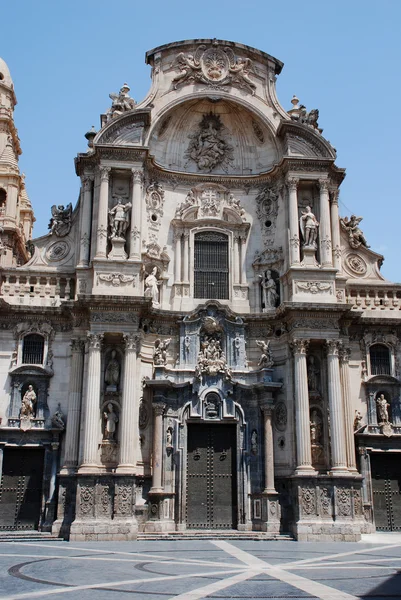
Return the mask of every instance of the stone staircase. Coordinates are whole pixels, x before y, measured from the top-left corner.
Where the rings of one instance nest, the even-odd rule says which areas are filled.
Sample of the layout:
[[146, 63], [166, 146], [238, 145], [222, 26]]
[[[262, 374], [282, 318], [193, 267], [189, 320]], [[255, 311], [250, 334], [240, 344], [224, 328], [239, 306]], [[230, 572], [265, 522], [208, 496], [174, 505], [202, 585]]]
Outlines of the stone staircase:
[[264, 532], [251, 531], [223, 530], [189, 530], [180, 532], [154, 532], [150, 533], [138, 532], [138, 541], [165, 540], [169, 541], [184, 540], [241, 540], [264, 541], [293, 541], [293, 537], [288, 534], [272, 534]]
[[41, 541], [39, 542], [48, 541], [62, 541], [59, 537], [49, 532], [42, 532], [34, 530], [20, 530], [16, 531], [0, 531], [0, 542], [14, 542]]

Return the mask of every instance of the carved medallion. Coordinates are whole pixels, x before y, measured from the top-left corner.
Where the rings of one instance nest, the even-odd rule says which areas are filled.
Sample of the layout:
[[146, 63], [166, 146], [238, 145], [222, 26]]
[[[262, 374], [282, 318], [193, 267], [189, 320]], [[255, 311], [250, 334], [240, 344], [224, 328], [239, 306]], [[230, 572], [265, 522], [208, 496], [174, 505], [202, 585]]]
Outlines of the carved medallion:
[[287, 410], [286, 406], [283, 402], [279, 402], [276, 406], [275, 409], [275, 424], [276, 428], [280, 431], [284, 431], [286, 427], [287, 423]]
[[364, 276], [367, 271], [367, 265], [365, 261], [361, 257], [356, 254], [349, 254], [345, 260], [346, 264], [350, 270], [358, 276]]
[[203, 54], [201, 60], [201, 69], [205, 78], [213, 82], [220, 82], [224, 80], [228, 74], [229, 64], [228, 57], [223, 51], [218, 48], [213, 48], [213, 47], [206, 50]]
[[46, 257], [49, 261], [54, 262], [63, 260], [69, 253], [70, 247], [68, 243], [64, 241], [59, 241], [54, 243], [49, 246], [46, 252]]

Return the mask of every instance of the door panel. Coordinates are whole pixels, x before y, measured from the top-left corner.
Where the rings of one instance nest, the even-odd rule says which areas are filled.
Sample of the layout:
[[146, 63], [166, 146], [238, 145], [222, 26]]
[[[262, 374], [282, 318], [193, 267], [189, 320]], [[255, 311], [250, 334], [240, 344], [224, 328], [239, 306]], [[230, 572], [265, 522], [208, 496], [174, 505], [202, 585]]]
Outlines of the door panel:
[[236, 517], [237, 513], [236, 500], [236, 425], [196, 425], [188, 424], [187, 463], [187, 527], [192, 528], [205, 528], [228, 529], [236, 527]]
[[397, 455], [389, 456], [379, 456], [371, 455], [372, 484], [375, 522], [377, 530], [386, 531], [401, 531], [401, 457]]
[[0, 489], [0, 530], [37, 529], [39, 522], [42, 496], [43, 464], [44, 455], [42, 449], [15, 449], [6, 447], [4, 451], [3, 464], [3, 474]]

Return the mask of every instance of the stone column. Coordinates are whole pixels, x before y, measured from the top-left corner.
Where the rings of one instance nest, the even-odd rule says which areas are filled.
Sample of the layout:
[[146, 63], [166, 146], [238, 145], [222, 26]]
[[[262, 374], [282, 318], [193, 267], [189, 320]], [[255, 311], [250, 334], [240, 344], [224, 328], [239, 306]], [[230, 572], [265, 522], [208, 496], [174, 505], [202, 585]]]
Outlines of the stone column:
[[101, 345], [104, 334], [88, 333], [89, 347], [88, 362], [87, 387], [85, 401], [84, 424], [84, 434], [83, 457], [79, 472], [91, 472], [93, 468], [98, 466], [98, 446], [100, 438], [100, 395], [101, 373]]
[[99, 171], [100, 173], [100, 181], [99, 202], [98, 209], [97, 232], [97, 239], [96, 258], [106, 258], [107, 244], [108, 214], [109, 188], [109, 180], [111, 168], [109, 167], [100, 167]]
[[181, 248], [182, 232], [178, 232], [175, 237], [175, 283], [181, 283], [181, 268], [182, 264], [181, 259]]
[[19, 187], [17, 180], [13, 180], [8, 183], [7, 190], [7, 197], [5, 211], [5, 215], [7, 218], [11, 218], [15, 220], [17, 216], [17, 210]]
[[315, 472], [312, 466], [310, 430], [309, 400], [307, 376], [307, 370], [306, 355], [309, 344], [309, 340], [303, 339], [295, 339], [291, 341], [291, 346], [294, 356], [294, 381], [295, 403], [296, 429], [297, 465], [296, 474], [310, 474]]
[[92, 214], [92, 206], [93, 184], [94, 179], [93, 175], [85, 175], [82, 179], [82, 185], [83, 193], [82, 197], [81, 218], [80, 245], [79, 266], [87, 267], [89, 265], [90, 253], [91, 228]]
[[346, 441], [347, 463], [348, 469], [357, 472], [356, 465], [355, 447], [354, 430], [352, 406], [350, 391], [350, 378], [349, 367], [350, 349], [348, 348], [340, 347], [340, 351], [339, 355], [340, 359], [340, 373], [342, 390], [344, 403], [345, 423], [345, 437]]
[[332, 195], [330, 209], [331, 207], [331, 224], [332, 246], [333, 265], [336, 269], [341, 270], [341, 254], [340, 231], [339, 215], [338, 204], [338, 200], [339, 190], [337, 189], [333, 191]]
[[326, 340], [327, 356], [328, 378], [328, 392], [330, 416], [331, 447], [332, 453], [332, 466], [331, 471], [335, 473], [347, 472], [347, 455], [345, 441], [345, 425], [341, 389], [339, 363], [339, 350], [342, 343], [338, 340]]
[[138, 443], [138, 413], [139, 409], [137, 399], [136, 389], [137, 383], [136, 369], [137, 353], [137, 345], [140, 337], [136, 334], [124, 334], [125, 348], [124, 379], [122, 393], [122, 409], [120, 419], [120, 461], [117, 469], [117, 473], [123, 472], [125, 473], [134, 474], [136, 466], [136, 451]]
[[241, 275], [240, 274], [241, 280], [241, 284], [244, 285], [247, 283], [246, 270], [246, 259], [245, 261], [246, 255], [245, 249], [246, 247], [246, 240], [245, 236], [244, 236], [240, 238], [240, 242], [239, 243], [240, 247]]
[[273, 438], [272, 419], [273, 407], [272, 402], [262, 402], [261, 408], [263, 416], [264, 428], [264, 439], [265, 477], [265, 488], [263, 493], [269, 494], [276, 493], [274, 482], [274, 459]]
[[291, 177], [287, 179], [287, 183], [289, 195], [289, 211], [290, 251], [290, 265], [298, 265], [300, 262], [300, 250], [299, 227], [298, 205], [297, 190], [299, 179], [297, 178]]
[[69, 388], [67, 421], [66, 426], [65, 449], [63, 471], [75, 470], [78, 462], [79, 434], [81, 410], [82, 390], [84, 359], [84, 341], [77, 338], [71, 338], [71, 368]]
[[141, 215], [142, 193], [142, 182], [143, 174], [141, 170], [132, 169], [132, 190], [131, 205], [132, 203], [131, 216], [130, 243], [130, 251], [129, 260], [139, 260], [141, 257]]
[[330, 210], [329, 205], [328, 182], [326, 179], [319, 179], [320, 199], [320, 225], [319, 229], [320, 251], [320, 259], [322, 266], [332, 266], [332, 255], [331, 250], [332, 246], [331, 239]]
[[234, 238], [233, 259], [233, 283], [235, 284], [239, 284], [240, 282], [240, 266], [239, 268], [240, 262], [240, 238], [237, 234]]
[[183, 238], [184, 236], [184, 247], [183, 268], [183, 280], [185, 283], [189, 283], [189, 233], [188, 231], [184, 231]]
[[153, 474], [152, 479], [152, 487], [150, 490], [151, 493], [159, 493], [163, 491], [162, 484], [163, 437], [163, 415], [166, 404], [158, 402], [153, 404], [154, 415], [153, 434], [153, 451], [152, 470]]

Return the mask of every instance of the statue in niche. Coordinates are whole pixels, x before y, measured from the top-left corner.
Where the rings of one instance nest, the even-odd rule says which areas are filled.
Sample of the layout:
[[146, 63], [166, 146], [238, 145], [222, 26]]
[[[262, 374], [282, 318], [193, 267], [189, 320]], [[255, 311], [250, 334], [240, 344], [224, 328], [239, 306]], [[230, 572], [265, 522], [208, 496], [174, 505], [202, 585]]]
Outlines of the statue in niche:
[[117, 198], [117, 204], [113, 208], [109, 210], [109, 219], [110, 239], [118, 238], [121, 239], [125, 239], [125, 235], [129, 224], [129, 212], [132, 206], [131, 203], [122, 204], [122, 198]]
[[145, 288], [144, 297], [152, 299], [152, 307], [160, 307], [159, 298], [159, 286], [161, 282], [156, 278], [157, 272], [157, 267], [154, 267], [149, 275], [145, 279]]
[[322, 443], [323, 437], [323, 424], [322, 419], [320, 413], [316, 410], [312, 410], [311, 414], [310, 423], [310, 436], [311, 444], [312, 460], [313, 464], [320, 464], [324, 463], [324, 451]]
[[65, 418], [63, 413], [61, 409], [61, 405], [62, 404], [58, 403], [58, 407], [55, 413], [53, 414], [52, 419], [52, 425], [54, 428], [63, 430], [65, 427]]
[[166, 431], [166, 447], [168, 448], [172, 448], [173, 436], [173, 431], [171, 427], [169, 427]]
[[27, 390], [24, 395], [22, 399], [22, 403], [20, 411], [20, 417], [24, 417], [33, 418], [35, 405], [37, 400], [37, 396], [32, 385], [29, 385]]
[[171, 338], [165, 339], [167, 340], [162, 340], [158, 338], [155, 342], [155, 346], [153, 356], [153, 361], [155, 365], [165, 365], [167, 361], [167, 350], [171, 342]]
[[210, 172], [220, 165], [225, 171], [233, 159], [233, 147], [228, 143], [224, 125], [221, 120], [220, 116], [210, 112], [202, 117], [197, 130], [189, 136], [190, 142], [187, 150], [185, 156], [196, 163], [200, 171]]
[[105, 381], [108, 391], [117, 391], [120, 378], [120, 365], [118, 359], [116, 358], [117, 354], [115, 350], [112, 350], [111, 354], [110, 359], [107, 364], [105, 371]]
[[320, 369], [315, 361], [315, 357], [312, 355], [308, 357], [307, 366], [307, 370], [308, 390], [315, 392], [319, 390], [319, 379]]
[[258, 451], [258, 435], [256, 430], [255, 429], [252, 431], [251, 438], [251, 452], [253, 455], [257, 455]]
[[107, 410], [103, 414], [104, 419], [105, 423], [104, 430], [104, 440], [111, 441], [115, 441], [116, 425], [119, 419], [115, 411], [112, 403], [107, 403]]
[[389, 414], [388, 410], [390, 406], [385, 397], [384, 394], [380, 394], [380, 396], [376, 399], [377, 411], [378, 411], [379, 423], [389, 423]]
[[120, 89], [119, 93], [110, 93], [109, 96], [112, 101], [112, 106], [108, 109], [107, 114], [111, 116], [117, 116], [121, 114], [126, 111], [134, 109], [136, 105], [136, 101], [129, 95], [130, 88], [125, 82]]
[[260, 340], [256, 340], [256, 345], [260, 348], [261, 352], [260, 360], [259, 361], [258, 366], [261, 366], [263, 368], [271, 368], [274, 363], [271, 349], [270, 348], [270, 340], [266, 341], [267, 342]]
[[304, 240], [304, 247], [317, 248], [317, 240], [319, 223], [316, 218], [312, 211], [310, 206], [306, 206], [305, 210], [303, 210], [300, 219], [300, 228], [303, 240]]
[[279, 294], [277, 292], [276, 283], [271, 275], [271, 270], [267, 270], [264, 275], [260, 275], [263, 298], [263, 306], [264, 304], [263, 312], [267, 312], [268, 310], [275, 309], [279, 298]]
[[369, 248], [363, 233], [359, 227], [359, 223], [361, 222], [362, 218], [352, 214], [349, 220], [348, 217], [340, 218], [340, 224], [342, 228], [348, 235], [348, 240], [351, 247], [355, 249], [362, 245]]
[[52, 219], [51, 217], [48, 228], [50, 229], [50, 234], [55, 234], [60, 237], [65, 237], [70, 232], [72, 223], [72, 205], [70, 202], [65, 208], [64, 205], [53, 205], [51, 208]]
[[[197, 363], [195, 370], [196, 377], [200, 378], [203, 375], [209, 375], [214, 376], [220, 373], [227, 379], [231, 379], [231, 372], [227, 365], [225, 354], [221, 346], [220, 333], [220, 327], [215, 319], [208, 317], [205, 320], [204, 329], [211, 333], [206, 333], [201, 337], [200, 350], [198, 354]], [[214, 329], [211, 320], [216, 325], [217, 329]]]
[[205, 402], [205, 416], [212, 419], [218, 417], [218, 409], [220, 401], [220, 399], [217, 394], [213, 393], [209, 393], [206, 397]]

